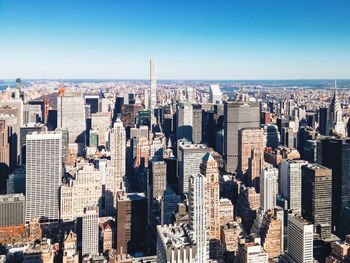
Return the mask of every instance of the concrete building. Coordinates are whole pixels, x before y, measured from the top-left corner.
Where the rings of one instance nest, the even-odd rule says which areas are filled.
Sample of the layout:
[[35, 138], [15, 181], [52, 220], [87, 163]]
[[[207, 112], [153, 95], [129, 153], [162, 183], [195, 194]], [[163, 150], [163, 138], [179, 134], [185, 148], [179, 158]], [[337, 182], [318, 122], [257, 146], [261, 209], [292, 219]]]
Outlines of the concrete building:
[[184, 263], [199, 262], [205, 262], [203, 261], [199, 261], [198, 256], [197, 245], [192, 237], [192, 233], [187, 224], [181, 224], [177, 225], [161, 225], [157, 226], [157, 263], [175, 263], [180, 262]]
[[96, 113], [92, 113], [91, 116], [91, 128], [95, 130], [96, 130], [99, 140], [99, 145], [106, 145], [106, 135], [109, 128], [111, 127], [112, 123], [112, 119], [111, 112], [98, 112]]
[[234, 172], [238, 169], [239, 161], [238, 150], [239, 146], [238, 133], [240, 129], [247, 128], [260, 128], [260, 104], [256, 102], [226, 102], [224, 109], [224, 156], [226, 168], [227, 172]]
[[26, 221], [28, 221], [35, 217], [39, 217], [42, 220], [59, 220], [59, 190], [63, 173], [62, 160], [62, 134], [53, 132], [32, 133], [27, 135], [26, 150], [27, 161], [26, 164]]
[[276, 204], [276, 197], [278, 193], [278, 169], [273, 167], [265, 167], [260, 178], [260, 206], [263, 211], [267, 211], [267, 210], [275, 208]]
[[166, 181], [166, 173], [167, 169], [165, 161], [152, 161], [151, 164], [151, 180], [152, 194], [152, 198], [161, 197], [162, 197], [167, 186]]
[[209, 256], [208, 250], [207, 223], [207, 214], [206, 209], [207, 205], [205, 196], [206, 194], [206, 177], [199, 173], [196, 175], [192, 174], [189, 179], [189, 193], [188, 197], [189, 205], [189, 225], [192, 231], [193, 239], [197, 246], [197, 255], [196, 259], [198, 263], [204, 263], [208, 262]]
[[25, 196], [22, 194], [9, 194], [5, 195], [0, 195], [0, 227], [2, 227], [17, 226], [25, 223]]
[[212, 103], [217, 104], [221, 104], [222, 102], [222, 93], [220, 89], [219, 85], [210, 85], [209, 96], [209, 102]]
[[314, 262], [313, 259], [313, 224], [312, 224], [305, 220], [301, 217], [293, 214], [288, 215], [288, 241], [287, 258], [291, 258], [292, 262], [301, 263], [309, 263]]
[[154, 60], [150, 60], [150, 102], [149, 104], [151, 109], [153, 113], [153, 111], [156, 105], [157, 101], [157, 80], [156, 65], [156, 61]]
[[97, 207], [87, 207], [84, 211], [82, 218], [82, 255], [98, 255], [99, 250], [98, 249], [99, 233], [99, 229], [98, 222], [99, 212]]
[[350, 173], [350, 166], [348, 165], [350, 161], [350, 143], [348, 140], [325, 137], [327, 138], [320, 138], [317, 143], [317, 151], [318, 163], [332, 170], [332, 225], [336, 227], [336, 234], [343, 238], [350, 232], [350, 225], [348, 224], [350, 215], [349, 204], [350, 196], [350, 192], [345, 186], [349, 185], [350, 181], [349, 175]]
[[312, 223], [313, 223], [315, 232], [319, 234], [321, 239], [327, 239], [331, 237], [332, 223], [332, 170], [320, 165], [316, 164], [310, 164], [302, 167], [302, 216], [307, 220]]
[[194, 144], [197, 144], [202, 143], [202, 105], [200, 104], [193, 104], [192, 107], [192, 111], [193, 115], [192, 120], [192, 140]]
[[200, 169], [200, 165], [204, 156], [208, 152], [208, 148], [203, 144], [185, 144], [179, 145], [178, 158], [178, 166], [179, 188], [179, 193], [183, 195], [188, 193], [188, 184], [190, 175], [199, 173]]
[[117, 198], [116, 221], [116, 249], [118, 254], [126, 253], [130, 254], [138, 252], [143, 252], [145, 248], [146, 236], [146, 229], [147, 219], [145, 215], [147, 215], [147, 199], [143, 193], [120, 193]]
[[231, 222], [234, 221], [234, 207], [231, 201], [232, 200], [230, 200], [226, 198], [221, 198], [220, 201], [219, 216], [220, 214], [220, 226], [222, 226], [226, 225]]
[[261, 238], [262, 245], [265, 251], [267, 252], [269, 259], [276, 258], [284, 253], [284, 228], [283, 219], [284, 215], [282, 210], [276, 209], [271, 209], [264, 212], [263, 217], [261, 224], [259, 233], [258, 233]]
[[273, 149], [277, 148], [280, 144], [281, 138], [280, 140], [280, 135], [278, 130], [278, 126], [277, 125], [269, 124], [270, 125], [265, 125], [264, 127], [265, 147], [270, 147]]
[[63, 251], [62, 262], [65, 263], [78, 263], [79, 261], [79, 253], [77, 247], [77, 235], [71, 230], [66, 236], [64, 240], [63, 247]]
[[120, 119], [117, 119], [110, 133], [110, 144], [111, 158], [112, 166], [114, 170], [114, 176], [116, 185], [115, 186], [115, 191], [123, 190], [124, 186], [124, 177], [126, 173], [126, 137], [126, 133], [123, 124]]
[[252, 150], [254, 149], [259, 150], [261, 160], [262, 158], [263, 160], [264, 144], [263, 130], [259, 128], [244, 128], [238, 131], [238, 162], [239, 170], [241, 174], [245, 174], [248, 169], [249, 160], [252, 156]]
[[79, 167], [75, 173], [71, 172], [74, 176], [76, 180], [69, 180], [67, 183], [62, 185], [60, 191], [60, 197], [61, 201], [60, 210], [61, 220], [66, 221], [71, 221], [76, 219], [82, 216], [86, 207], [90, 207], [95, 206], [102, 207], [102, 191], [101, 172], [94, 167], [93, 164], [86, 163]]
[[207, 237], [209, 241], [209, 253], [210, 258], [218, 258], [220, 255], [220, 191], [219, 174], [218, 165], [212, 154], [208, 152], [203, 158], [200, 167], [200, 173], [205, 176], [205, 207], [206, 213], [207, 231]]
[[241, 263], [267, 263], [268, 261], [268, 255], [264, 250], [261, 245], [261, 241], [260, 238], [254, 236], [250, 236], [241, 241], [239, 245], [238, 249], [236, 262]]
[[296, 213], [301, 213], [301, 203], [302, 189], [301, 191], [302, 185], [302, 178], [301, 167], [308, 164], [307, 162], [302, 160], [286, 160], [280, 163], [280, 192], [283, 197], [288, 201], [288, 208], [293, 210]]
[[191, 141], [192, 141], [193, 129], [193, 108], [191, 103], [185, 102], [180, 102], [177, 106], [177, 112], [176, 110], [177, 115], [177, 119], [176, 136], [177, 140], [179, 140], [185, 138]]
[[239, 241], [243, 234], [243, 227], [241, 224], [241, 218], [237, 217], [236, 216], [235, 220], [221, 227], [221, 241], [223, 248], [223, 252], [227, 252], [231, 254], [235, 254], [236, 253], [238, 249]]
[[62, 129], [68, 129], [69, 137], [69, 143], [77, 143], [81, 146], [79, 148], [81, 151], [85, 144], [86, 121], [85, 120], [86, 116], [85, 111], [85, 103], [83, 95], [80, 93], [67, 93], [63, 90], [57, 97], [57, 128]]

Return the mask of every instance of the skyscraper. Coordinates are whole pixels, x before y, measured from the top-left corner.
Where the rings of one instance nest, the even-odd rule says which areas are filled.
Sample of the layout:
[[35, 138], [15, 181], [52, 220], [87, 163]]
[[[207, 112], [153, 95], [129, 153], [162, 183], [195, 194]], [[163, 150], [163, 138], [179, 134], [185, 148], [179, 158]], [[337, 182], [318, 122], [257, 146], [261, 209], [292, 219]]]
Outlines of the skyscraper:
[[318, 163], [328, 168], [332, 169], [332, 224], [337, 226], [336, 231], [337, 235], [344, 237], [350, 230], [350, 226], [348, 222], [347, 216], [349, 216], [350, 206], [350, 193], [349, 189], [350, 179], [349, 175], [350, 173], [350, 142], [347, 140], [331, 138], [325, 138], [317, 141]]
[[193, 108], [191, 103], [186, 102], [182, 102], [178, 104], [177, 109], [177, 121], [176, 134], [177, 140], [185, 138], [191, 141], [192, 141], [193, 129]]
[[208, 102], [216, 104], [217, 102], [218, 104], [222, 103], [222, 93], [220, 89], [219, 85], [210, 85], [209, 96], [210, 96], [209, 100], [211, 100]]
[[259, 128], [260, 124], [260, 104], [256, 102], [226, 102], [224, 109], [224, 156], [226, 168], [227, 172], [234, 172], [237, 170], [239, 162], [238, 153], [238, 133], [240, 129], [247, 128]]
[[327, 134], [332, 133], [334, 133], [344, 137], [346, 136], [346, 132], [345, 125], [343, 121], [342, 111], [341, 104], [338, 98], [337, 93], [337, 89], [336, 82], [335, 80], [334, 94], [328, 111], [329, 115], [327, 128], [328, 132]]
[[276, 168], [271, 167], [268, 167], [264, 168], [260, 177], [260, 208], [264, 211], [275, 208], [276, 204], [276, 197], [278, 193], [278, 169]]
[[124, 184], [123, 180], [126, 172], [125, 163], [126, 165], [125, 155], [126, 157], [126, 135], [124, 126], [120, 119], [117, 119], [110, 133], [110, 142], [111, 160], [116, 184], [115, 191], [123, 190]]
[[192, 107], [193, 107], [192, 111], [193, 115], [192, 122], [192, 139], [193, 143], [202, 143], [202, 105], [198, 104], [193, 104]]
[[[238, 131], [238, 164], [239, 170], [242, 175], [246, 173], [248, 169], [249, 165], [249, 159], [253, 158], [258, 159], [255, 157], [260, 157], [260, 169], [262, 165], [262, 161], [264, 158], [264, 137], [263, 130], [259, 128], [244, 128]], [[254, 156], [254, 150], [261, 155], [259, 156]], [[255, 177], [260, 176], [261, 170], [259, 172]]]
[[6, 195], [0, 195], [0, 227], [17, 226], [25, 223], [25, 198], [23, 194], [8, 194]]
[[62, 159], [62, 134], [54, 132], [46, 132], [37, 133], [35, 132], [27, 135], [26, 147], [26, 154], [27, 158], [26, 163], [26, 221], [28, 221], [35, 217], [38, 217], [42, 220], [59, 220], [59, 188], [61, 184], [61, 179], [63, 174]]
[[331, 237], [332, 223], [332, 170], [320, 165], [316, 164], [310, 164], [302, 167], [302, 217], [314, 224], [316, 231], [320, 236], [320, 238], [325, 239]]
[[65, 93], [62, 87], [61, 93], [57, 97], [57, 128], [62, 129], [68, 129], [69, 137], [69, 143], [78, 143], [80, 148], [78, 149], [81, 151], [85, 144], [85, 136], [86, 128], [84, 98], [81, 93]]
[[150, 108], [152, 111], [153, 112], [157, 102], [157, 93], [156, 95], [157, 89], [157, 85], [156, 66], [156, 61], [154, 60], [150, 60]]
[[183, 195], [188, 193], [189, 185], [188, 187], [189, 182], [189, 178], [191, 174], [197, 174], [200, 170], [200, 165], [205, 154], [207, 153], [208, 149], [205, 144], [186, 144], [179, 146], [178, 157], [179, 155], [178, 162], [178, 166], [179, 188], [179, 193]]
[[192, 174], [189, 179], [189, 224], [193, 233], [193, 238], [197, 246], [197, 263], [204, 263], [208, 262], [209, 254], [208, 256], [207, 239], [207, 224], [206, 215], [207, 217], [206, 208], [206, 196], [205, 192], [206, 182], [206, 178], [200, 173], [196, 175]]
[[145, 249], [146, 229], [147, 219], [145, 215], [147, 215], [147, 199], [143, 193], [122, 193], [118, 195], [117, 200], [116, 223], [117, 226], [116, 231], [116, 249], [118, 254], [129, 254], [137, 252], [141, 252]]
[[99, 215], [98, 207], [88, 207], [84, 209], [84, 213], [82, 217], [82, 255], [98, 255], [99, 229], [98, 221]]
[[280, 192], [283, 197], [288, 201], [288, 208], [293, 210], [294, 213], [301, 213], [301, 198], [302, 194], [301, 192], [302, 182], [301, 167], [307, 164], [307, 162], [302, 160], [286, 160], [280, 163]]
[[287, 258], [291, 258], [292, 262], [301, 263], [310, 263], [314, 262], [313, 259], [313, 225], [301, 217], [297, 215], [290, 214], [288, 217], [288, 243]]
[[209, 241], [209, 248], [210, 258], [217, 258], [219, 250], [220, 230], [220, 212], [219, 214], [220, 206], [220, 193], [219, 174], [218, 165], [212, 154], [208, 152], [203, 158], [200, 167], [200, 173], [205, 176], [205, 203], [207, 227], [208, 231], [207, 237]]

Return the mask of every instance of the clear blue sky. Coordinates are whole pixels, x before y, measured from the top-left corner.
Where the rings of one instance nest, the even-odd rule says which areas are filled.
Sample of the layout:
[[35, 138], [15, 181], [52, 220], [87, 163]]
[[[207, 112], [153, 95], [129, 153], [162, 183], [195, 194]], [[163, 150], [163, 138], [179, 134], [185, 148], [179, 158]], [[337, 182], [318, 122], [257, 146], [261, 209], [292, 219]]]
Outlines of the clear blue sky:
[[234, 0], [226, 1], [214, 0], [210, 1], [176, 0], [115, 0], [111, 1], [75, 0], [0, 0], [0, 79], [20, 77], [25, 78], [149, 78], [149, 58], [155, 58], [158, 63], [158, 77], [162, 79], [283, 79], [306, 78], [350, 78], [350, 0]]

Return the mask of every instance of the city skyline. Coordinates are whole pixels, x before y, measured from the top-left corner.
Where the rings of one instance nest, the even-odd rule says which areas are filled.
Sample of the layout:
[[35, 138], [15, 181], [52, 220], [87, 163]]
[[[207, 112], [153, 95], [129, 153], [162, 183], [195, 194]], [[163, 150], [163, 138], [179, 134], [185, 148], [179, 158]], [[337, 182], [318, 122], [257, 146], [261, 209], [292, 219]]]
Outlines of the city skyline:
[[0, 33], [3, 40], [0, 45], [0, 56], [3, 62], [0, 68], [0, 79], [12, 79], [18, 76], [29, 79], [41, 78], [50, 79], [82, 79], [86, 78], [105, 79], [148, 79], [148, 62], [151, 57], [158, 61], [158, 79], [318, 79], [342, 79], [350, 78], [350, 53], [348, 49], [349, 44], [350, 20], [346, 13], [350, 4], [340, 0], [336, 4], [324, 1], [297, 1], [280, 3], [253, 1], [248, 3], [244, 1], [221, 1], [217, 3], [207, 1], [170, 3], [157, 1], [150, 3], [139, 2], [136, 4], [119, 1], [106, 1], [102, 4], [92, 1], [87, 3], [62, 1], [58, 3], [7, 1], [1, 1], [0, 6]]

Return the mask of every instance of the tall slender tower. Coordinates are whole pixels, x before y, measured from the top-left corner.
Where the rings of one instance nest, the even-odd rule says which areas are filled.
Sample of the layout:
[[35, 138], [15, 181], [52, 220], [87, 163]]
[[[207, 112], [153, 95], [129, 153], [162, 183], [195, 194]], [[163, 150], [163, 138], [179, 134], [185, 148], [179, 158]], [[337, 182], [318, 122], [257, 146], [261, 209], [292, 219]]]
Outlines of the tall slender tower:
[[125, 175], [125, 167], [126, 145], [126, 134], [125, 129], [121, 120], [117, 119], [111, 131], [110, 136], [110, 143], [111, 159], [115, 181], [115, 191], [123, 190], [123, 178]]
[[206, 194], [206, 215], [208, 231], [208, 240], [220, 240], [220, 216], [219, 212], [220, 208], [220, 193], [219, 176], [218, 165], [216, 161], [213, 157], [211, 153], [208, 152], [203, 158], [200, 167], [200, 173], [205, 176], [206, 180], [205, 188]]
[[204, 263], [208, 262], [209, 257], [207, 247], [207, 231], [206, 210], [205, 189], [205, 185], [206, 179], [201, 173], [196, 174], [198, 175], [192, 174], [189, 179], [189, 222], [191, 229], [193, 232], [193, 238], [197, 245], [197, 263]]
[[156, 103], [156, 87], [157, 83], [156, 74], [156, 64], [155, 60], [150, 60], [150, 107], [153, 113]]

